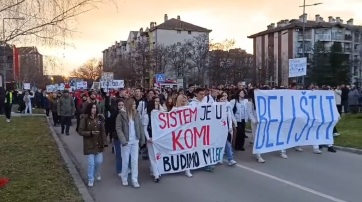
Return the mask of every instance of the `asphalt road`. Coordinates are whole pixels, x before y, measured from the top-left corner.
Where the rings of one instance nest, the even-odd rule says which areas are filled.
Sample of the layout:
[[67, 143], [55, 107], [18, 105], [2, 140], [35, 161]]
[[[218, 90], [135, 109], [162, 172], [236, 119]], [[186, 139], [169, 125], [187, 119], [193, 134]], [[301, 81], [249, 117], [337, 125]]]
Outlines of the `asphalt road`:
[[[102, 169], [102, 181], [95, 183], [94, 187], [89, 189], [96, 202], [115, 202], [119, 201], [136, 202], [146, 201], [151, 202], [362, 202], [362, 155], [353, 154], [340, 151], [336, 153], [329, 153], [325, 149], [321, 155], [313, 154], [311, 147], [304, 147], [304, 152], [297, 152], [293, 150], [288, 150], [288, 159], [279, 158], [279, 153], [272, 153], [262, 156], [267, 162], [263, 164], [257, 163], [251, 153], [251, 147], [247, 147], [247, 151], [235, 153], [235, 160], [239, 163], [233, 167], [225, 165], [220, 165], [211, 173], [203, 171], [195, 171], [192, 178], [188, 178], [182, 173], [162, 176], [160, 183], [156, 184], [149, 175], [149, 161], [141, 159], [139, 165], [139, 178], [140, 188], [136, 189], [131, 186], [123, 187], [120, 180], [115, 171], [115, 157], [110, 148], [105, 151], [104, 162]], [[60, 135], [61, 139], [65, 143], [79, 168], [83, 179], [86, 183], [86, 175], [87, 163], [82, 151], [82, 139], [75, 131], [75, 127], [71, 127], [71, 136]], [[60, 134], [60, 127], [55, 127], [56, 132]]]

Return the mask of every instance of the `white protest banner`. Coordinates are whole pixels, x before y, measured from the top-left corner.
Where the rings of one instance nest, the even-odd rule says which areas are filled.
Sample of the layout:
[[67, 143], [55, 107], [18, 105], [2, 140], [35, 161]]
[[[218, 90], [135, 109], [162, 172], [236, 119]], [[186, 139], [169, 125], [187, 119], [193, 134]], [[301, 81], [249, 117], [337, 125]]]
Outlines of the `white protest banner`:
[[77, 82], [76, 85], [76, 89], [79, 90], [83, 90], [87, 89], [87, 82], [85, 81], [79, 81], [81, 82]]
[[256, 110], [258, 123], [255, 136], [253, 151], [254, 154], [259, 153], [264, 153], [291, 148], [297, 146], [333, 144], [333, 129], [340, 117], [336, 107], [334, 91], [324, 90], [308, 91], [296, 90], [257, 90], [255, 93]]
[[30, 90], [30, 83], [23, 83], [23, 86], [24, 90]]
[[167, 112], [153, 111], [151, 115], [152, 133], [153, 145], [158, 168], [160, 174], [167, 173], [174, 173], [183, 171], [189, 169], [195, 169], [204, 167], [209, 165], [213, 165], [223, 160], [224, 149], [226, 142], [228, 131], [227, 117], [226, 113], [227, 107], [224, 103], [215, 103], [208, 105], [200, 105], [196, 107], [186, 107], [180, 108]]
[[100, 81], [100, 84], [101, 88], [106, 88], [113, 89], [120, 88], [124, 88], [124, 80], [114, 80], [109, 82], [105, 81]]
[[305, 57], [303, 58], [301, 58], [289, 59], [289, 78], [294, 77], [305, 76], [307, 73], [307, 58]]

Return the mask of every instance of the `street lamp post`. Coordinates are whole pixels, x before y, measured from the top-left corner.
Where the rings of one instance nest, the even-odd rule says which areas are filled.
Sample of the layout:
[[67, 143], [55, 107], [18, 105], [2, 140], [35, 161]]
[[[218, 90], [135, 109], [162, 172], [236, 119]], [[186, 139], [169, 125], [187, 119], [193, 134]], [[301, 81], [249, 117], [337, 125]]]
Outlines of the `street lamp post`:
[[[302, 33], [303, 31], [302, 38], [303, 36], [302, 41], [302, 52], [304, 58], [305, 56], [305, 28], [307, 19], [306, 18], [305, 8], [307, 7], [321, 5], [319, 4], [324, 4], [322, 3], [317, 3], [306, 5], [306, 0], [304, 0], [302, 6], [298, 6], [301, 7], [303, 7], [303, 24], [302, 31], [303, 29]], [[305, 82], [305, 76], [302, 77], [302, 83], [304, 88]]]
[[3, 69], [4, 67], [3, 72], [4, 88], [6, 88], [6, 83], [8, 67], [6, 60], [7, 60], [6, 57], [6, 49], [5, 32], [5, 20], [25, 20], [25, 18], [23, 17], [15, 17], [11, 18], [3, 18], [3, 31], [2, 29], [3, 35], [3, 64]]

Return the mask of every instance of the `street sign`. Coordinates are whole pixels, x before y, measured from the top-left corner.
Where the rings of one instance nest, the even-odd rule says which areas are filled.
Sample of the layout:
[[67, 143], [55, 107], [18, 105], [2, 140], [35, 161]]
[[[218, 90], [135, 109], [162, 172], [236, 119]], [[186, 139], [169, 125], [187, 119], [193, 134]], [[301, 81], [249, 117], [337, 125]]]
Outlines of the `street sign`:
[[103, 71], [101, 80], [105, 81], [109, 81], [108, 82], [113, 80], [114, 78], [114, 73], [112, 72], [104, 72]]
[[156, 83], [164, 83], [166, 80], [165, 74], [158, 74], [154, 75], [156, 76]]

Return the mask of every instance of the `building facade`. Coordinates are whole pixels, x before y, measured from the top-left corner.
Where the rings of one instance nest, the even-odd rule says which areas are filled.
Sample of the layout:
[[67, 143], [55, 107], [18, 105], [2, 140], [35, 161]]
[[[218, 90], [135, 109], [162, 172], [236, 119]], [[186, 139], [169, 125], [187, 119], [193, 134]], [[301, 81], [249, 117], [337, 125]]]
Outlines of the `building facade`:
[[20, 81], [24, 82], [28, 82], [35, 78], [41, 77], [44, 76], [43, 57], [43, 55], [39, 53], [38, 49], [35, 47], [20, 47], [18, 48], [19, 60]]
[[[303, 38], [305, 43], [304, 54], [308, 59], [312, 56], [314, 46], [317, 41], [321, 42], [328, 51], [335, 41], [340, 43], [343, 49], [343, 53], [349, 56], [350, 63], [351, 83], [362, 82], [362, 65], [361, 61], [362, 53], [362, 26], [353, 25], [353, 18], [344, 23], [342, 19], [338, 17], [334, 18], [331, 16], [325, 21], [320, 15], [316, 15], [314, 20], [307, 20], [307, 13], [297, 19], [287, 20], [280, 20], [277, 24], [273, 23], [267, 26], [266, 30], [247, 37], [253, 39], [254, 57], [254, 69], [257, 81], [263, 83], [274, 85], [288, 85], [289, 81], [289, 59], [297, 58], [303, 56]], [[305, 32], [303, 37], [303, 25], [305, 21]]]
[[[130, 58], [138, 54], [140, 46], [149, 52], [161, 46], [165, 47], [175, 45], [180, 45], [186, 41], [191, 40], [198, 36], [206, 34], [207, 38], [212, 30], [211, 30], [182, 21], [180, 17], [174, 18], [169, 19], [166, 13], [164, 17], [164, 22], [158, 25], [156, 22], [150, 22], [149, 26], [144, 29], [140, 27], [139, 31], [130, 31], [129, 35], [126, 41], [117, 42], [112, 46], [108, 48], [103, 51], [103, 63], [105, 69], [112, 69], [117, 62], [121, 58], [125, 59]], [[175, 75], [171, 75], [171, 72], [161, 72], [166, 74], [169, 77], [175, 77]], [[150, 66], [156, 66], [160, 65], [153, 62]], [[168, 68], [162, 67], [161, 69], [166, 69]], [[148, 76], [152, 78], [152, 75]]]

